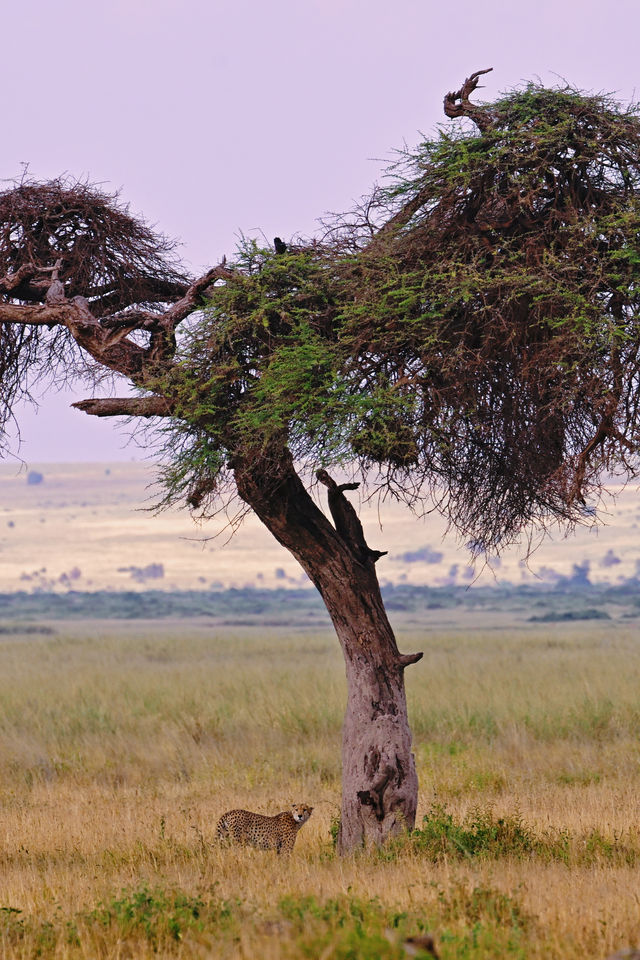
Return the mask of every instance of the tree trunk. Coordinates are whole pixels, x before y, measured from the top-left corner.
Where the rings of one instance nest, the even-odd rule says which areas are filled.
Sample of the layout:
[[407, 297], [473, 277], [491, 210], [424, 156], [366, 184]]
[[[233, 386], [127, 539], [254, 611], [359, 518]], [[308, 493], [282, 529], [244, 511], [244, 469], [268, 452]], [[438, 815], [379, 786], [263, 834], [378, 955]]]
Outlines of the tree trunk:
[[339, 851], [344, 854], [362, 845], [379, 845], [389, 837], [415, 824], [418, 787], [404, 687], [404, 667], [419, 660], [422, 654], [400, 655], [383, 604], [374, 564], [381, 554], [368, 548], [356, 512], [344, 496], [343, 489], [354, 489], [358, 484], [337, 485], [323, 470], [317, 476], [329, 489], [329, 503], [335, 527], [317, 507], [295, 471], [289, 450], [280, 450], [276, 461], [270, 459], [267, 473], [264, 456], [233, 463], [238, 492], [281, 544], [293, 554], [321, 593], [339, 639], [345, 659], [348, 694], [342, 745], [343, 777]]

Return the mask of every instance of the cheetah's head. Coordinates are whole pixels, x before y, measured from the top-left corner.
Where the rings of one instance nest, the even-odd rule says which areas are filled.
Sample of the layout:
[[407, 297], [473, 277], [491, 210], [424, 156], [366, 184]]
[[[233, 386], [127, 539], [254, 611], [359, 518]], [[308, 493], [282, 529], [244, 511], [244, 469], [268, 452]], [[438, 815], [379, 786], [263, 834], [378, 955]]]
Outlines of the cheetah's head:
[[313, 807], [303, 804], [292, 804], [291, 810], [295, 821], [300, 824], [304, 824], [309, 818], [313, 810]]

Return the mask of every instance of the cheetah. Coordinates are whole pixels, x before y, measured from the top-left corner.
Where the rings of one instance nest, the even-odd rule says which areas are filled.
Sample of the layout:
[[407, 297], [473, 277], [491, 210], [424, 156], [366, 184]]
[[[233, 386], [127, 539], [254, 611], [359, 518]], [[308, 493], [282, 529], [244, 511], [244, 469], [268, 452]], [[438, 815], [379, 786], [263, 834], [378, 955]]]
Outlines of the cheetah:
[[289, 811], [282, 812], [272, 817], [237, 809], [223, 814], [217, 825], [217, 837], [256, 847], [260, 849], [274, 849], [278, 852], [290, 853], [293, 849], [298, 832], [311, 815], [313, 808], [305, 804], [294, 804]]

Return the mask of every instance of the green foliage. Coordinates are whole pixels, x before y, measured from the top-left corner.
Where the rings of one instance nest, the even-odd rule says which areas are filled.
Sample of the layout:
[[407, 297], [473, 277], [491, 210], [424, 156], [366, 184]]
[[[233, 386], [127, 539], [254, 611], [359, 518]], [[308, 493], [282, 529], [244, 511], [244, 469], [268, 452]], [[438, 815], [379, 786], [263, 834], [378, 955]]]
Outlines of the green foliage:
[[[461, 126], [400, 159], [385, 197], [400, 220], [396, 228], [364, 249], [359, 260], [361, 276], [344, 308], [341, 341], [359, 360], [353, 366], [373, 397], [390, 384], [411, 401], [401, 421], [414, 438], [418, 474], [435, 478], [451, 496], [445, 507], [462, 532], [476, 536], [480, 550], [508, 539], [528, 519], [557, 515], [570, 520], [601, 466], [623, 462], [637, 426], [633, 401], [639, 334], [638, 268], [636, 254], [640, 232], [640, 124], [635, 113], [599, 97], [529, 86], [486, 108], [494, 124], [479, 137]], [[368, 451], [372, 460], [382, 459], [379, 432]]]
[[236, 931], [242, 914], [237, 903], [190, 896], [179, 891], [151, 890], [144, 886], [131, 891], [123, 890], [120, 896], [100, 904], [93, 910], [77, 912], [70, 920], [58, 915], [54, 921], [43, 921], [24, 915], [22, 911], [11, 908], [0, 908], [0, 934], [5, 945], [28, 948], [22, 955], [36, 957], [53, 955], [56, 950], [63, 951], [65, 956], [84, 956], [83, 939], [103, 928], [112, 936], [115, 928], [118, 943], [142, 940], [150, 945], [153, 951], [165, 955], [177, 952], [177, 945], [184, 939], [207, 930], [215, 930], [220, 936], [229, 931]]
[[338, 844], [339, 835], [341, 823], [340, 815], [336, 813], [331, 819], [329, 831], [333, 848], [336, 849]]
[[457, 820], [442, 804], [434, 804], [424, 818], [422, 824], [405, 836], [398, 837], [378, 854], [381, 859], [393, 860], [408, 853], [434, 862], [470, 860], [495, 860], [503, 858], [563, 863], [569, 866], [590, 866], [594, 864], [606, 864], [618, 866], [635, 866], [640, 860], [640, 849], [635, 832], [624, 838], [616, 836], [606, 838], [598, 829], [576, 837], [566, 830], [550, 829], [538, 833], [516, 813], [496, 817], [492, 808], [475, 808], [463, 820]]
[[183, 345], [184, 355], [178, 391], [178, 412], [190, 422], [212, 424], [220, 430], [219, 440], [230, 449], [242, 444], [260, 449], [284, 431], [291, 431], [293, 441], [298, 430], [312, 436], [325, 431], [327, 417], [319, 416], [330, 398], [334, 377], [334, 360], [331, 334], [325, 323], [332, 295], [329, 264], [311, 249], [278, 256], [247, 241], [239, 250], [234, 277], [216, 289], [200, 323], [191, 330]]
[[477, 886], [470, 889], [459, 882], [446, 891], [439, 891], [439, 901], [441, 922], [448, 922], [451, 926], [442, 932], [442, 956], [461, 958], [500, 956], [524, 959], [532, 942], [537, 939], [534, 921], [522, 907], [516, 896], [510, 896], [487, 886]]
[[203, 930], [207, 925], [225, 929], [233, 924], [233, 905], [225, 901], [210, 900], [206, 902], [199, 897], [191, 897], [179, 892], [168, 893], [162, 890], [150, 891], [146, 886], [132, 892], [123, 891], [120, 898], [115, 898], [86, 915], [86, 921], [107, 927], [116, 925], [122, 938], [126, 938], [137, 932], [142, 932], [144, 936], [156, 949], [165, 941], [180, 941], [189, 929]]
[[529, 85], [483, 108], [492, 121], [480, 135], [457, 123], [398, 159], [384, 190], [375, 191], [365, 211], [340, 220], [322, 243], [299, 244], [281, 255], [244, 240], [227, 280], [213, 289], [208, 307], [183, 337], [179, 364], [161, 387], [173, 399], [181, 424], [169, 436], [168, 496], [186, 494], [192, 505], [206, 509], [237, 459], [260, 460], [267, 472], [285, 444], [299, 461], [328, 464], [356, 461], [399, 496], [413, 501], [439, 489], [439, 506], [480, 552], [517, 538], [524, 523], [584, 520], [583, 497], [598, 490], [603, 469], [635, 473], [640, 414], [636, 398], [640, 340], [640, 118], [606, 97]]
[[491, 809], [475, 810], [463, 822], [456, 822], [453, 816], [441, 805], [435, 804], [424, 818], [422, 825], [410, 833], [408, 839], [402, 838], [398, 842], [403, 849], [407, 843], [414, 852], [431, 860], [476, 858], [491, 859], [507, 856], [521, 859], [535, 853], [545, 853], [555, 860], [558, 856], [563, 859], [563, 842], [554, 837], [553, 843], [537, 837], [518, 814], [496, 818]]
[[352, 958], [391, 958], [397, 955], [385, 933], [388, 910], [376, 900], [367, 901], [356, 897], [346, 897], [322, 902], [313, 896], [300, 898], [290, 895], [279, 903], [282, 914], [293, 926], [293, 933], [304, 956], [317, 957], [331, 947], [331, 956], [344, 960]]

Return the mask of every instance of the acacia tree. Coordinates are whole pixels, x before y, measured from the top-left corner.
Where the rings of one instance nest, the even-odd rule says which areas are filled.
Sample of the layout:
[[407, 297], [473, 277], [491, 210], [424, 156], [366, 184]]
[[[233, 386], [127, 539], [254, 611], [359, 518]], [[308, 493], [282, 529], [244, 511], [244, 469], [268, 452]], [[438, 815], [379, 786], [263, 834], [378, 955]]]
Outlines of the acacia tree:
[[[382, 553], [369, 547], [354, 508], [344, 494], [358, 483], [338, 483], [327, 470], [355, 463], [371, 485], [412, 505], [433, 501], [477, 551], [493, 551], [517, 539], [526, 526], [581, 522], [607, 474], [638, 475], [640, 388], [640, 119], [635, 108], [626, 109], [606, 97], [529, 85], [482, 107], [469, 102], [482, 70], [445, 98], [445, 114], [461, 121], [398, 159], [385, 188], [375, 190], [358, 209], [332, 223], [321, 239], [263, 249], [250, 242], [198, 280], [185, 276], [169, 243], [89, 184], [23, 182], [0, 195], [0, 372], [3, 421], [36, 378], [48, 374], [94, 377], [106, 369], [127, 378], [139, 395], [85, 400], [74, 405], [91, 415], [157, 418], [166, 431], [165, 501], [183, 500], [207, 517], [231, 489], [297, 559], [322, 595], [344, 652], [349, 690], [343, 740], [343, 786], [340, 850], [382, 840], [415, 821], [417, 786], [404, 689], [404, 669], [422, 654], [400, 654], [382, 603], [375, 566]], [[309, 491], [316, 479], [328, 489], [329, 520]]]

